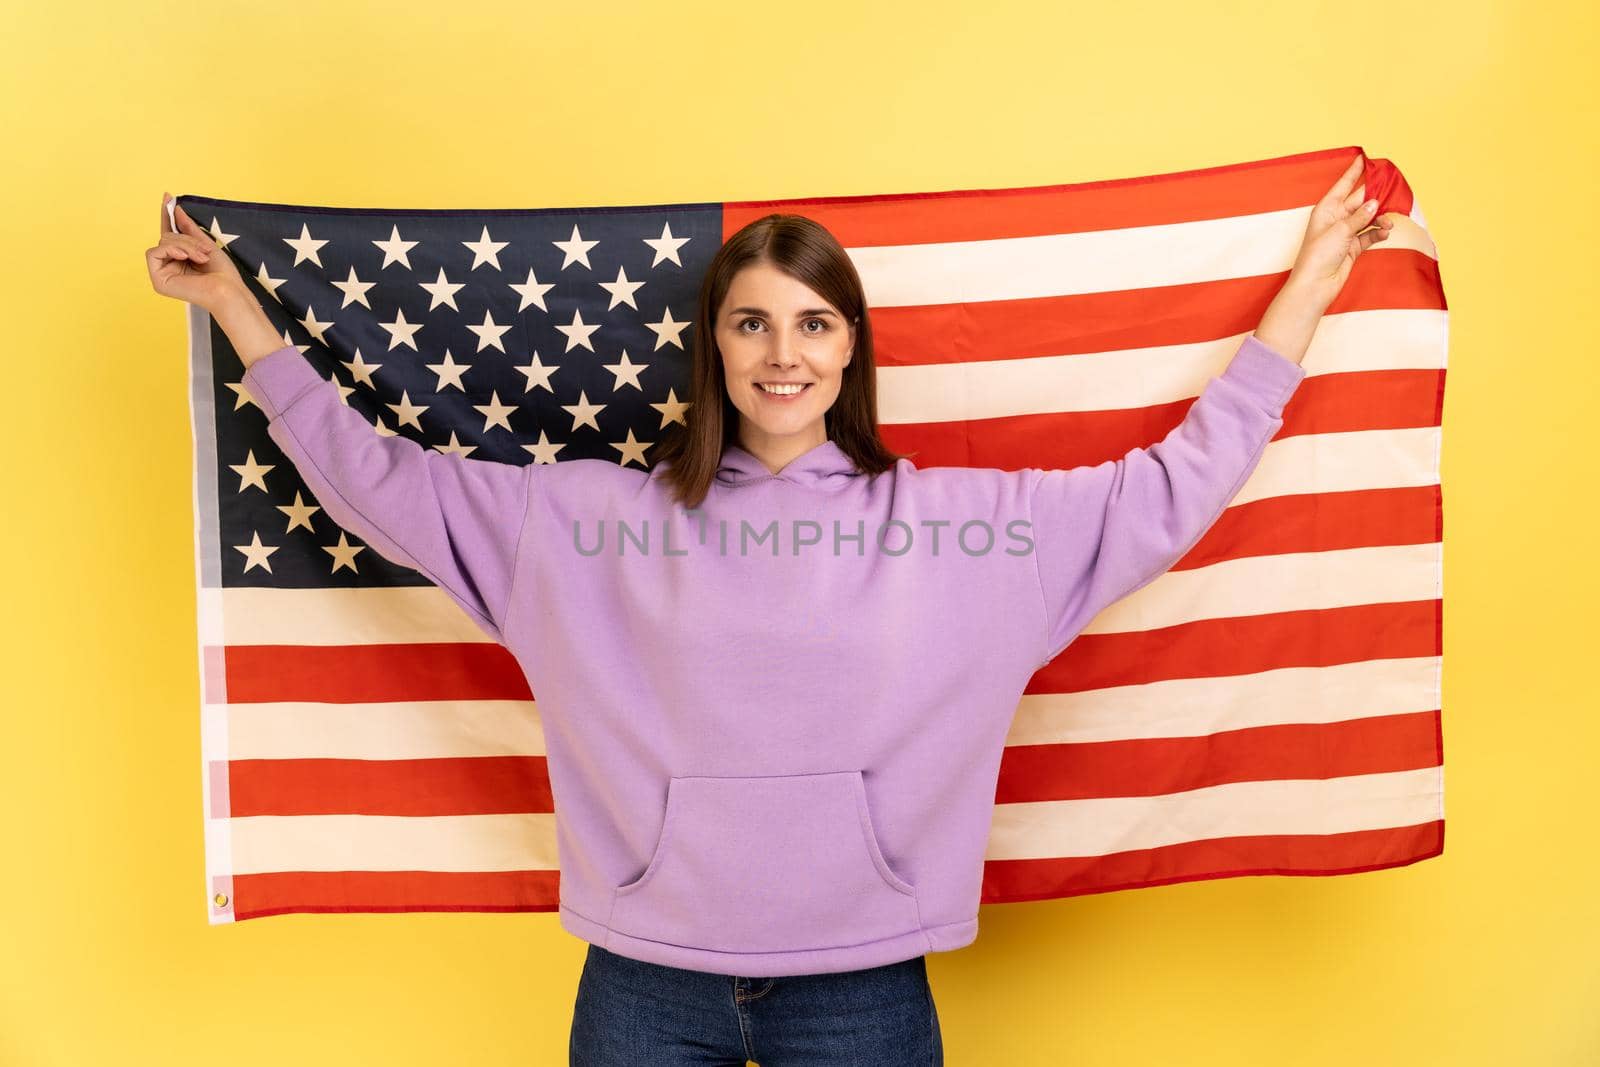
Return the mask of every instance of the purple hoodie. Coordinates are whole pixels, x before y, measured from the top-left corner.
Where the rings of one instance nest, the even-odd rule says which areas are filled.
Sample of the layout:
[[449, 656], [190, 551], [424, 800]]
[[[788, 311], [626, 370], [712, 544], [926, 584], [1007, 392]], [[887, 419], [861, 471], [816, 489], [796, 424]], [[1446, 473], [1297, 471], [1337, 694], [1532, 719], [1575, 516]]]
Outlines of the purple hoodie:
[[727, 448], [707, 498], [691, 513], [673, 502], [658, 474], [596, 458], [520, 466], [441, 453], [377, 431], [292, 345], [253, 363], [243, 381], [269, 418], [269, 431], [331, 518], [388, 559], [422, 572], [518, 659], [538, 703], [556, 809], [561, 925], [581, 939], [642, 961], [755, 978], [867, 968], [968, 945], [976, 938], [982, 874], [1004, 742], [1028, 680], [1106, 607], [1164, 573], [1205, 533], [1254, 469], [1305, 370], [1250, 335], [1165, 440], [1112, 461], [1069, 469], [916, 468], [906, 459], [878, 477], [861, 474], [832, 440], [810, 449], [774, 475], [742, 447]]

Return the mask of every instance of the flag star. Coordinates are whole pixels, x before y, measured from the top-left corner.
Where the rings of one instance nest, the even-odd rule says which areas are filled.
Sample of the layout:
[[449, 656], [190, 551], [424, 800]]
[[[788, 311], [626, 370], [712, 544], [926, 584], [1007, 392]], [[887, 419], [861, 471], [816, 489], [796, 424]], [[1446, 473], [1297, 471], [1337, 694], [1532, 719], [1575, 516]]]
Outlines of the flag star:
[[662, 420], [659, 428], [664, 428], [671, 422], [677, 422], [687, 425], [684, 414], [691, 405], [691, 402], [680, 402], [676, 400], [675, 389], [669, 387], [668, 398], [664, 403], [652, 403], [648, 405], [662, 413]]
[[596, 351], [589, 339], [592, 334], [600, 328], [599, 323], [591, 325], [583, 323], [581, 316], [581, 307], [575, 307], [572, 322], [564, 326], [560, 325], [555, 326], [557, 330], [567, 335], [568, 343], [565, 351], [570, 351], [578, 345], [587, 348], [592, 352]]
[[436, 373], [438, 380], [436, 391], [440, 391], [448, 385], [452, 385], [460, 391], [465, 392], [464, 386], [461, 381], [461, 375], [472, 368], [470, 364], [459, 364], [455, 362], [451, 353], [447, 347], [443, 363], [425, 364], [428, 368]]
[[261, 464], [256, 461], [252, 450], [248, 451], [246, 464], [229, 464], [230, 468], [241, 476], [241, 483], [238, 491], [243, 492], [246, 487], [253, 485], [266, 492], [267, 488], [264, 482], [264, 475], [276, 466], [271, 464]]
[[387, 323], [380, 323], [390, 334], [389, 350], [393, 350], [396, 346], [403, 344], [411, 347], [413, 351], [417, 351], [417, 347], [414, 341], [414, 334], [425, 324], [421, 323], [406, 323], [402, 308], [397, 310], [397, 317], [394, 321]]
[[246, 390], [241, 378], [240, 382], [233, 382], [225, 383], [227, 387], [236, 393], [236, 400], [232, 411], [237, 412], [246, 404], [256, 404], [255, 398]]
[[463, 444], [458, 441], [456, 432], [452, 429], [449, 444], [434, 446], [437, 451], [443, 454], [456, 454], [466, 458], [477, 446]]
[[636, 458], [642, 467], [649, 468], [643, 452], [654, 442], [640, 442], [636, 440], [632, 427], [627, 428], [627, 442], [610, 442], [612, 446], [623, 453], [623, 457], [618, 463], [624, 466]]
[[547, 391], [555, 393], [549, 382], [550, 376], [560, 367], [556, 365], [547, 366], [543, 364], [537, 352], [534, 352], [528, 365], [514, 368], [525, 375], [527, 382], [525, 393], [532, 391], [536, 384]]
[[552, 464], [556, 463], [555, 453], [565, 447], [565, 443], [557, 444], [549, 441], [545, 431], [541, 428], [539, 436], [539, 441], [535, 444], [522, 444], [523, 448], [534, 456], [534, 462], [542, 464]]
[[619, 265], [617, 279], [612, 282], [599, 282], [599, 286], [611, 294], [611, 301], [608, 305], [607, 310], [613, 309], [620, 303], [625, 303], [638, 311], [637, 305], [633, 299], [633, 295], [645, 282], [641, 281], [632, 282], [627, 279], [625, 272], [625, 268]]
[[355, 390], [353, 386], [348, 386], [339, 381], [336, 376], [332, 380], [336, 387], [339, 393], [339, 399], [344, 406], [349, 407], [349, 397]]
[[446, 304], [456, 311], [460, 310], [454, 299], [454, 294], [464, 287], [464, 283], [450, 283], [441, 265], [438, 272], [437, 280], [433, 282], [422, 282], [418, 283], [432, 298], [427, 310], [431, 312], [441, 304]]
[[678, 250], [691, 238], [673, 238], [670, 229], [670, 221], [664, 224], [661, 237], [654, 239], [643, 239], [656, 253], [650, 267], [654, 267], [667, 258], [681, 267], [682, 263], [677, 254]]
[[246, 556], [247, 561], [244, 567], [245, 572], [258, 565], [270, 573], [272, 569], [267, 557], [280, 546], [265, 546], [260, 541], [258, 532], [252, 531], [252, 542], [248, 545], [236, 545], [232, 546]]
[[509, 242], [496, 242], [492, 240], [486, 225], [482, 228], [482, 236], [476, 241], [466, 241], [460, 242], [466, 247], [474, 252], [474, 260], [469, 271], [484, 263], [491, 263], [497, 270], [502, 269], [498, 260], [498, 252], [509, 245]]
[[327, 545], [321, 546], [335, 558], [330, 573], [335, 573], [343, 566], [348, 566], [353, 572], [360, 573], [354, 561], [355, 554], [363, 550], [365, 546], [349, 544], [345, 530], [341, 529], [338, 545]]
[[[286, 328], [281, 336], [286, 346], [292, 344], [292, 340]], [[293, 344], [296, 349], [303, 354], [308, 350], [309, 345], [303, 345]]]
[[657, 334], [656, 350], [669, 343], [674, 345], [683, 350], [683, 345], [679, 336], [683, 330], [692, 324], [692, 320], [678, 322], [673, 319], [670, 307], [666, 307], [663, 319], [645, 325]]
[[321, 508], [313, 503], [307, 503], [303, 501], [301, 492], [297, 489], [295, 493], [295, 502], [290, 505], [276, 505], [277, 509], [285, 513], [289, 518], [289, 523], [284, 532], [289, 533], [299, 526], [304, 526], [308, 532], [314, 532], [310, 519], [311, 515]]
[[343, 292], [344, 298], [340, 305], [341, 310], [353, 302], [358, 302], [370, 311], [371, 307], [366, 298], [366, 292], [376, 284], [375, 282], [363, 282], [359, 280], [352, 265], [349, 271], [347, 280], [342, 282], [336, 281], [330, 283]]
[[509, 415], [518, 409], [513, 405], [504, 405], [498, 400], [497, 391], [492, 391], [490, 405], [473, 405], [474, 409], [485, 415], [485, 422], [483, 430], [484, 434], [494, 425], [501, 426], [509, 431], [513, 429], [509, 423]]
[[573, 416], [574, 420], [572, 429], [576, 429], [581, 424], [588, 424], [598, 431], [600, 428], [595, 420], [595, 416], [606, 406], [588, 403], [585, 391], [580, 391], [579, 403], [575, 405], [559, 405]]
[[328, 240], [317, 240], [312, 238], [306, 224], [302, 223], [301, 235], [294, 239], [285, 238], [281, 239], [296, 251], [296, 255], [292, 266], [298, 266], [303, 260], [309, 260], [319, 267], [323, 267], [318, 254], [320, 247], [328, 243]]
[[398, 433], [383, 422], [380, 415], [377, 419], [374, 427], [375, 431], [379, 436], [388, 437], [393, 437], [398, 436]]
[[422, 412], [428, 410], [428, 406], [420, 406], [412, 404], [409, 400], [408, 391], [402, 391], [402, 403], [385, 405], [395, 412], [399, 423], [403, 425], [409, 423], [419, 431], [423, 429], [420, 424], [419, 417]]
[[466, 323], [466, 328], [476, 334], [479, 338], [478, 353], [491, 346], [505, 354], [506, 350], [501, 342], [501, 337], [512, 328], [512, 324], [502, 325], [495, 323], [489, 310], [485, 309], [483, 323], [476, 325]]
[[286, 279], [271, 278], [263, 261], [256, 277], [257, 283], [263, 287], [273, 299], [281, 304], [281, 300], [278, 296], [277, 289]]
[[209, 231], [211, 237], [219, 247], [225, 248], [234, 240], [240, 235], [226, 233], [222, 230], [219, 217], [214, 215]]
[[543, 299], [545, 293], [554, 287], [554, 283], [539, 283], [531, 266], [525, 283], [510, 283], [510, 287], [522, 297], [518, 309], [519, 313], [526, 310], [531, 304], [537, 304], [541, 310], [549, 311]]
[[370, 388], [376, 388], [371, 375], [381, 368], [382, 364], [373, 364], [365, 362], [358, 346], [355, 350], [353, 360], [341, 362], [350, 374], [353, 380], [362, 382]]
[[625, 380], [642, 392], [642, 388], [637, 377], [641, 371], [648, 368], [650, 364], [633, 364], [624, 348], [621, 357], [621, 363], [602, 365], [616, 377], [613, 386], [614, 391], [622, 386]]
[[597, 245], [598, 241], [586, 241], [582, 239], [577, 225], [574, 224], [571, 237], [565, 241], [552, 241], [553, 244], [564, 252], [564, 258], [560, 269], [564, 269], [573, 262], [580, 262], [587, 268], [593, 269], [588, 259], [588, 251]]
[[318, 322], [313, 309], [308, 306], [306, 318], [298, 320], [308, 333], [312, 335], [319, 343], [326, 344], [325, 331], [334, 325], [333, 321], [325, 322]]
[[375, 246], [384, 252], [384, 261], [380, 267], [380, 271], [393, 263], [398, 262], [407, 268], [411, 269], [408, 256], [409, 250], [417, 245], [419, 241], [407, 241], [402, 239], [397, 226], [392, 224], [391, 236], [383, 241], [375, 240], [371, 241]]

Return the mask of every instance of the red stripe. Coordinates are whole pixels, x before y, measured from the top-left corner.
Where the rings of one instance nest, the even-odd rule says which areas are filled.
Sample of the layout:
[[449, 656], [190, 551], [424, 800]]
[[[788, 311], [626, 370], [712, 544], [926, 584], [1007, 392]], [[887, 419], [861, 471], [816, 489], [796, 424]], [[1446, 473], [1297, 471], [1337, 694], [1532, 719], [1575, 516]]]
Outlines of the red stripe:
[[1178, 571], [1194, 569], [1226, 560], [1286, 553], [1313, 552], [1369, 547], [1437, 543], [1437, 518], [1441, 488], [1437, 483], [1426, 486], [1271, 497], [1230, 506], [1171, 570]]
[[1167, 679], [1229, 676], [1285, 667], [1322, 666], [1384, 658], [1435, 656], [1441, 653], [1439, 621], [1443, 601], [1432, 599], [1202, 620], [1143, 631], [1080, 635], [1028, 681], [1026, 693], [1067, 693]]
[[1003, 753], [997, 791], [997, 803], [1163, 795], [1229, 783], [1294, 779], [1323, 779], [1417, 769], [1442, 765], [1437, 710], [1319, 723], [1291, 723], [1220, 731], [1207, 735], [1006, 747]]
[[[1161, 440], [1181, 422], [1196, 397], [1136, 408], [1031, 414], [922, 423], [883, 424], [880, 434], [891, 449], [911, 455], [915, 466], [977, 466], [1013, 470], [1029, 467], [1062, 469], [1119, 458], [1131, 448], [1147, 446]], [[1442, 370], [1416, 369], [1333, 373], [1304, 378], [1283, 409], [1283, 423], [1272, 440], [1303, 434], [1432, 427]]]
[[[725, 202], [723, 206], [724, 239], [751, 221], [771, 212], [803, 214], [823, 224], [847, 247], [996, 239], [1177, 223], [1307, 207], [1317, 202], [1360, 151], [1357, 145], [1241, 163], [1113, 180], [1041, 186]], [[1410, 213], [1412, 200], [1409, 188], [1390, 161], [1368, 157], [1362, 179], [1370, 196], [1379, 199], [1380, 212]]]
[[377, 871], [287, 872], [233, 875], [234, 919], [238, 920], [291, 912], [554, 911], [558, 902], [559, 876], [557, 871], [533, 870], [502, 872]]
[[316, 701], [339, 703], [441, 700], [532, 700], [528, 682], [515, 658], [503, 645], [487, 642], [456, 643], [301, 645], [231, 645], [225, 649], [227, 702]]
[[[935, 365], [1102, 352], [1191, 343], [1253, 331], [1287, 277], [1287, 271], [1268, 275], [1156, 287], [1044, 297], [871, 308], [874, 361], [880, 367]], [[1379, 309], [1442, 310], [1444, 302], [1437, 261], [1422, 253], [1398, 247], [1360, 258], [1327, 314]]]
[[1324, 835], [1269, 835], [1219, 838], [1099, 856], [1019, 860], [988, 860], [985, 865], [981, 903], [1000, 903], [1051, 898], [1244, 875], [1340, 875], [1408, 865], [1443, 853], [1445, 823], [1440, 820], [1410, 826]]
[[379, 760], [341, 759], [238, 759], [228, 764], [232, 817], [346, 814], [401, 816], [428, 816], [551, 813], [554, 809], [545, 756], [486, 756]]

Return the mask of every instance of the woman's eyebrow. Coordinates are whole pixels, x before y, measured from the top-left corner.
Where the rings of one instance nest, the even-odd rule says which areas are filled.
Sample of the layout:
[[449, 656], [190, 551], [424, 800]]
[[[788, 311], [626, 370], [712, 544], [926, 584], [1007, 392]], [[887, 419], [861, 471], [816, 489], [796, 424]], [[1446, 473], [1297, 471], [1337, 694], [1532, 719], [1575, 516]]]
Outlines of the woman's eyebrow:
[[[769, 314], [765, 309], [748, 306], [731, 309], [729, 315], [744, 314], [754, 314], [769, 318]], [[827, 308], [812, 308], [800, 311], [799, 316], [820, 316], [824, 315], [838, 317], [837, 313]]]

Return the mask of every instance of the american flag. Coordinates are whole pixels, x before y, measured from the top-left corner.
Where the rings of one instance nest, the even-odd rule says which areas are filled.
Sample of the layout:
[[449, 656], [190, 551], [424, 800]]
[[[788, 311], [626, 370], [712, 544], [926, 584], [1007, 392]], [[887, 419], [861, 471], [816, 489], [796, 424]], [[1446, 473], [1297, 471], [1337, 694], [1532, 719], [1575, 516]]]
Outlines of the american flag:
[[[1289, 272], [1312, 206], [1360, 149], [1354, 146], [1199, 170], [1071, 185], [763, 201], [535, 210], [344, 209], [181, 197], [180, 203], [234, 258], [271, 320], [380, 432], [511, 464], [597, 457], [645, 468], [648, 446], [687, 415], [691, 318], [703, 269], [724, 238], [767, 212], [803, 213], [826, 226], [848, 250], [865, 283], [877, 345], [882, 436], [919, 466], [1060, 467], [1097, 463], [1162, 439], [1257, 322]], [[1170, 572], [1108, 608], [1030, 682], [1012, 724], [998, 780], [982, 900], [992, 904], [1249, 874], [1341, 874], [1409, 864], [1442, 852], [1442, 504], [1438, 468], [1448, 320], [1435, 248], [1409, 186], [1392, 162], [1368, 157], [1364, 186], [1397, 223], [1389, 239], [1365, 254], [1315, 334], [1303, 380], [1255, 471], [1213, 527]], [[242, 363], [207, 314], [189, 310], [207, 895], [212, 923], [294, 912], [554, 911], [559, 887], [552, 802], [536, 696], [515, 660], [438, 589], [335, 526], [266, 433], [266, 417], [242, 386]]]

